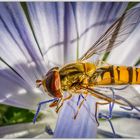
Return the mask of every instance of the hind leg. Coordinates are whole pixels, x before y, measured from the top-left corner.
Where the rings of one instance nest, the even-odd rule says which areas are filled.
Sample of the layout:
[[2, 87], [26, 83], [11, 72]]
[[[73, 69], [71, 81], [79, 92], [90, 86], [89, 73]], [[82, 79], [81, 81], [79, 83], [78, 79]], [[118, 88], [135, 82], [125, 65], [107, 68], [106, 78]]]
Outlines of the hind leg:
[[95, 107], [95, 119], [99, 127], [99, 123], [97, 117], [98, 119], [97, 115], [98, 105], [105, 105], [110, 103], [108, 102], [102, 103], [96, 102]]

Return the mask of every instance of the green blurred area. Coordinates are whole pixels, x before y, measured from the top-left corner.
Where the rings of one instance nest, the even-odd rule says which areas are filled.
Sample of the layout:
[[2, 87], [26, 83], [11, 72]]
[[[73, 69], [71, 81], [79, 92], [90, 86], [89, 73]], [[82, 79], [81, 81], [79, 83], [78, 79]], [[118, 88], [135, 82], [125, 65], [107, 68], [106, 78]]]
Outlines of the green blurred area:
[[[30, 110], [24, 109], [19, 108], [6, 105], [4, 105], [0, 104], [0, 126], [8, 125], [17, 123], [32, 122], [34, 116], [34, 112]], [[39, 114], [38, 120], [40, 119], [40, 115]]]
[[133, 7], [139, 3], [140, 3], [140, 2], [129, 2], [126, 10], [128, 10]]

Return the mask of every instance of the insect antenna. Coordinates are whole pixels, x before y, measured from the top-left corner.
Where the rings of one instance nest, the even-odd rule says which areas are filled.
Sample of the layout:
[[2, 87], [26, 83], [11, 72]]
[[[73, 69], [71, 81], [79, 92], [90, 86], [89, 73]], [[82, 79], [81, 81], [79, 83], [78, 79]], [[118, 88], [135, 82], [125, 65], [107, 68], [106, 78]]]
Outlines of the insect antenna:
[[36, 87], [39, 88], [42, 84], [42, 80], [36, 80]]

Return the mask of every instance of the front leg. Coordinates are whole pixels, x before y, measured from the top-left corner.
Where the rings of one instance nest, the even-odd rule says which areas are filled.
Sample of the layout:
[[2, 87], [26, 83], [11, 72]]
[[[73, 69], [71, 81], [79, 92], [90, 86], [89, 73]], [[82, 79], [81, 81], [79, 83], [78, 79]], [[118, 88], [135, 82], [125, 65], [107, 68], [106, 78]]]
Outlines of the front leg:
[[60, 99], [53, 101], [49, 106], [49, 107], [53, 107], [58, 106], [59, 103], [61, 99]]
[[[60, 109], [63, 105], [65, 101], [71, 99], [72, 96], [72, 94], [69, 93], [69, 96], [64, 98], [61, 98], [61, 101], [59, 103], [61, 102], [60, 107], [58, 103], [58, 105], [56, 109], [56, 113], [58, 113]], [[62, 101], [62, 102], [61, 101]]]

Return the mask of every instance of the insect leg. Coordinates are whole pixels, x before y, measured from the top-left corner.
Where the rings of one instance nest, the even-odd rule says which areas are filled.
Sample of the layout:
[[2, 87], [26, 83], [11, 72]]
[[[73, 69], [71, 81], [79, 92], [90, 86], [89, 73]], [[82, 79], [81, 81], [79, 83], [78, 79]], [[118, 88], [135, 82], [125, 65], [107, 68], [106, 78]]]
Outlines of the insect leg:
[[132, 110], [135, 108], [137, 111], [140, 111], [139, 109], [132, 104], [126, 99], [118, 95], [115, 95], [115, 97], [116, 99], [124, 101], [126, 104], [127, 102], [127, 104], [130, 108], [120, 106], [122, 107], [119, 108], [123, 108], [123, 109], [131, 111]]
[[72, 94], [69, 94], [69, 96], [63, 99], [62, 100], [62, 101], [60, 105], [60, 107], [59, 105], [56, 109], [56, 113], [58, 113], [60, 109], [63, 105], [63, 103], [67, 100], [69, 100], [72, 96]]
[[[119, 107], [124, 109], [127, 110], [131, 110], [135, 109], [140, 112], [140, 109], [139, 109], [126, 99], [124, 97], [117, 95], [115, 95], [115, 97], [116, 99], [120, 99], [126, 103], [127, 103], [127, 104], [130, 108], [123, 107]], [[121, 88], [117, 88], [111, 87], [112, 90], [122, 90], [128, 87], [129, 86], [131, 85], [126, 85], [125, 87]]]
[[56, 100], [52, 102], [49, 106], [50, 107], [54, 107], [58, 105], [60, 100], [62, 100], [60, 99], [58, 100]]
[[83, 100], [82, 101], [78, 107], [76, 114], [75, 113], [74, 118], [75, 120], [77, 116], [81, 107], [86, 99], [86, 98], [88, 94], [87, 93], [85, 97], [82, 95]]
[[55, 98], [50, 100], [39, 102], [37, 110], [33, 120], [34, 125], [35, 124], [38, 114], [41, 108], [41, 105], [44, 104], [57, 100], [59, 99], [57, 98]]
[[[123, 105], [123, 106], [121, 106], [120, 108], [126, 109], [125, 110], [128, 110], [130, 111], [132, 110], [135, 109], [140, 112], [140, 109], [137, 108], [136, 106], [134, 106], [132, 103], [123, 97], [118, 95], [114, 95], [114, 99], [115, 99], [114, 102], [118, 103], [118, 102], [116, 102], [115, 100], [118, 100], [119, 102], [121, 101], [122, 102], [123, 101], [125, 104], [124, 105], [119, 103], [120, 105]], [[130, 86], [130, 84], [127, 84], [127, 85], [121, 88], [114, 88], [114, 87], [100, 87], [100, 88], [110, 89], [112, 92], [114, 92], [114, 90], [123, 90], [126, 89], [127, 87]], [[124, 106], [128, 106], [128, 107], [124, 107]], [[119, 101], [120, 100], [120, 101]], [[129, 108], [128, 108], [129, 107]]]
[[[111, 97], [107, 96], [100, 92], [96, 90], [90, 88], [86, 88], [82, 87], [87, 90], [89, 91], [87, 92], [90, 92], [92, 96], [96, 97], [97, 98], [105, 101], [112, 102], [113, 100]], [[114, 100], [114, 102], [119, 104], [122, 105], [123, 105], [121, 102]], [[115, 97], [115, 99], [116, 99], [116, 98]]]
[[113, 102], [112, 106], [110, 102], [110, 105], [109, 102], [105, 103], [102, 103], [96, 102], [95, 116], [95, 119], [99, 127], [99, 123], [97, 117], [97, 111], [98, 105], [103, 105], [109, 104], [109, 112], [109, 116], [104, 115], [101, 113], [99, 113], [99, 118], [105, 118], [109, 123], [113, 132], [114, 138], [116, 136], [114, 128], [110, 119], [112, 118], [112, 112], [114, 104]]
[[[139, 109], [135, 106], [129, 101], [123, 97], [118, 95], [115, 95], [115, 93], [113, 99], [114, 97], [114, 103], [116, 103], [122, 105], [124, 105], [119, 108], [123, 108], [123, 109], [131, 111], [131, 110], [135, 109], [140, 112], [140, 109]], [[107, 87], [101, 87], [99, 88], [104, 88], [112, 90], [111, 89], [114, 91], [115, 90], [122, 90], [128, 87], [130, 85], [127, 85], [121, 88]], [[93, 96], [98, 97], [101, 99], [101, 98], [104, 99], [106, 99], [99, 96], [101, 95], [101, 96], [103, 95], [99, 92], [95, 91], [97, 92], [97, 95], [99, 93], [101, 94], [97, 96], [95, 93], [95, 96], [93, 93]], [[112, 97], [108, 97], [111, 99], [112, 103], [113, 101]], [[128, 106], [129, 107], [124, 107], [124, 106]], [[96, 90], [92, 90], [94, 91]]]
[[[116, 137], [115, 131], [111, 121], [112, 115], [112, 110], [113, 108], [111, 106], [111, 102], [109, 105], [110, 110], [109, 108], [109, 116], [105, 115], [104, 115], [101, 113], [99, 113], [99, 118], [103, 118], [107, 120], [109, 123], [111, 127], [114, 137]], [[113, 105], [114, 107], [114, 102]]]
[[114, 88], [110, 88], [110, 90], [111, 90], [113, 95], [113, 99], [111, 103], [110, 101], [109, 108], [109, 114], [108, 119], [111, 119], [112, 117], [112, 113], [114, 105], [115, 97], [115, 93], [113, 89]]
[[105, 105], [110, 103], [108, 102], [103, 103], [97, 102], [96, 101], [95, 108], [95, 120], [96, 120], [98, 127], [99, 125], [99, 123], [97, 117], [98, 119], [97, 115], [98, 105]]
[[[126, 86], [122, 88], [121, 88], [107, 87], [109, 89], [112, 91], [113, 95], [114, 103], [116, 98], [116, 100], [121, 100], [125, 102], [126, 104], [127, 102], [127, 105], [131, 108], [122, 107], [120, 107], [126, 110], [133, 110], [134, 106], [126, 99], [118, 95], [115, 95], [114, 90], [122, 90], [126, 88], [127, 88], [128, 85]], [[105, 87], [105, 88], [106, 88], [106, 87]]]
[[97, 98], [101, 99], [108, 102], [104, 103], [102, 103], [96, 102], [96, 104], [95, 108], [96, 106], [95, 111], [95, 119], [98, 125], [99, 125], [99, 123], [97, 117], [97, 111], [98, 105], [103, 105], [108, 104], [112, 102], [114, 103], [110, 106], [110, 115], [108, 116], [104, 115], [100, 113], [99, 116], [99, 117], [107, 119], [112, 129], [114, 136], [115, 138], [115, 133], [112, 123], [110, 119], [111, 116], [112, 118], [112, 112], [114, 104], [115, 103], [120, 103], [115, 100], [117, 98], [114, 96], [114, 92], [113, 89], [111, 89], [113, 94], [113, 99], [104, 95], [101, 93], [95, 90], [89, 88], [85, 88], [91, 93], [91, 95], [96, 97]]
[[[140, 109], [139, 109], [132, 104], [126, 99], [118, 95], [115, 95], [115, 97], [122, 100], [127, 103], [130, 108], [123, 107], [119, 107], [124, 109], [127, 110], [133, 110], [134, 108], [138, 111], [140, 112]], [[111, 89], [118, 90], [122, 90], [128, 87], [129, 85], [124, 86], [126, 87], [120, 88], [113, 88]]]

